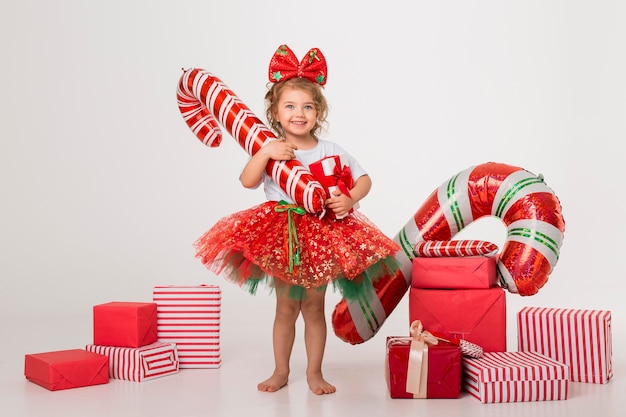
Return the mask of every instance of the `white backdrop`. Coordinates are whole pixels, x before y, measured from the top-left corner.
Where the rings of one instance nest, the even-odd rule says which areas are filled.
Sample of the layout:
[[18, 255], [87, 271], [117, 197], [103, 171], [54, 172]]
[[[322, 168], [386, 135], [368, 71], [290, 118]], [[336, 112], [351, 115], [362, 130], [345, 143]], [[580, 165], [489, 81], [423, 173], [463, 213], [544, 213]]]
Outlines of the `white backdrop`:
[[[624, 158], [617, 148], [626, 136], [626, 102], [625, 7], [622, 1], [383, 1], [165, 1], [7, 0], [0, 5], [0, 92], [1, 273], [0, 312], [3, 320], [20, 315], [44, 319], [61, 315], [90, 314], [93, 305], [111, 301], [150, 301], [153, 284], [220, 284], [224, 292], [224, 308], [228, 313], [248, 315], [265, 310], [270, 321], [275, 303], [263, 293], [254, 298], [210, 273], [194, 258], [192, 242], [222, 216], [263, 201], [263, 192], [243, 189], [237, 179], [247, 155], [226, 132], [219, 148], [208, 149], [195, 138], [178, 111], [175, 94], [182, 67], [200, 67], [215, 73], [262, 119], [268, 60], [278, 45], [286, 42], [300, 58], [311, 47], [320, 47], [330, 64], [326, 94], [331, 106], [329, 138], [353, 153], [370, 173], [375, 187], [360, 207], [385, 233], [394, 236], [438, 185], [463, 168], [489, 161], [508, 163], [542, 174], [562, 202], [567, 230], [560, 259], [546, 286], [533, 297], [506, 296], [510, 316], [523, 305], [612, 309], [617, 327], [623, 318], [623, 266]], [[493, 218], [472, 224], [463, 234], [503, 244], [505, 227]], [[408, 327], [405, 305], [390, 318], [396, 330]], [[329, 293], [330, 310], [338, 295]]]

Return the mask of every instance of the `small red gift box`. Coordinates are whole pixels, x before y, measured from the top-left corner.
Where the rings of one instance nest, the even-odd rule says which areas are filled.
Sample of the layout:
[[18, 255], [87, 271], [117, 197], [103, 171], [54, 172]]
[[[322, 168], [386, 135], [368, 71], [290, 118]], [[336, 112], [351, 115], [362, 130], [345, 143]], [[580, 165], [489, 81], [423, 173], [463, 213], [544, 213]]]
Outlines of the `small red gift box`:
[[419, 288], [448, 289], [486, 289], [496, 286], [498, 282], [496, 271], [496, 257], [474, 256], [465, 256], [463, 257], [417, 257], [413, 259], [412, 266], [412, 287]]
[[156, 303], [136, 302], [111, 302], [93, 306], [93, 325], [94, 345], [126, 347], [141, 347], [157, 341], [157, 307]]
[[570, 366], [570, 381], [605, 384], [613, 377], [612, 360], [611, 312], [606, 310], [592, 310], [534, 307], [524, 307], [518, 313], [518, 350], [538, 352]]
[[[309, 170], [325, 189], [329, 198], [333, 196], [333, 192], [338, 189], [344, 194], [350, 196], [350, 190], [354, 184], [354, 180], [345, 155], [334, 155], [322, 159], [309, 165]], [[342, 218], [346, 216], [336, 217], [332, 211], [327, 211], [325, 215], [334, 218]], [[353, 206], [353, 208], [358, 208], [358, 203]], [[351, 208], [350, 212], [354, 211]]]
[[452, 290], [409, 288], [409, 316], [410, 322], [420, 319], [424, 327], [433, 332], [445, 335], [449, 339], [465, 340], [482, 347], [485, 352], [500, 351], [506, 351], [506, 301], [505, 292], [501, 287], [497, 286], [487, 289], [460, 289]]
[[153, 289], [153, 300], [157, 305], [157, 332], [158, 340], [176, 343], [181, 368], [219, 368], [221, 364], [220, 335], [221, 289], [216, 285], [176, 286], [157, 285]]
[[469, 394], [478, 399], [483, 403], [497, 403], [560, 400], [567, 400], [568, 390], [569, 370], [568, 366], [543, 355], [533, 352], [487, 352], [480, 358], [462, 357], [463, 377], [463, 387]]
[[24, 372], [26, 379], [51, 391], [82, 387], [109, 383], [109, 375], [108, 371], [109, 361], [107, 356], [80, 349], [65, 350], [25, 355], [25, 368]]
[[385, 377], [391, 398], [459, 398], [461, 387], [461, 352], [459, 347], [450, 343], [434, 340], [436, 344], [428, 345], [433, 342], [423, 342], [413, 337], [387, 337], [385, 369]]
[[177, 373], [179, 370], [179, 362], [175, 343], [155, 342], [155, 343], [137, 348], [91, 345], [86, 345], [86, 350], [100, 354], [105, 355], [109, 358], [109, 376], [112, 378], [138, 382], [141, 382], [160, 377]]

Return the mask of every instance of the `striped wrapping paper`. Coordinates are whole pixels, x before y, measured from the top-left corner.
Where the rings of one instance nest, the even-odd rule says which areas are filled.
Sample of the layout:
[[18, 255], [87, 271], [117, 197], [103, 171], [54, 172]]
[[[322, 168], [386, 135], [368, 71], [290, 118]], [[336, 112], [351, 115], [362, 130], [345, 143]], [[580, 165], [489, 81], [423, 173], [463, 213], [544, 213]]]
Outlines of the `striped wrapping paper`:
[[596, 383], [605, 384], [613, 377], [612, 362], [612, 351], [611, 312], [604, 310], [589, 310], [534, 307], [523, 307], [518, 314], [518, 350], [538, 352], [570, 366], [570, 379], [577, 382]]
[[419, 257], [446, 257], [469, 256], [486, 256], [491, 257], [497, 254], [499, 249], [497, 245], [491, 242], [479, 240], [428, 240], [417, 242], [413, 248], [413, 253]]
[[157, 336], [159, 341], [166, 341], [176, 343], [180, 362], [180, 368], [219, 368], [221, 364], [220, 333], [221, 288], [217, 285], [171, 286], [160, 285], [153, 288], [153, 300], [157, 305]]
[[462, 357], [463, 377], [463, 387], [469, 394], [478, 399], [483, 403], [496, 403], [565, 400], [568, 394], [569, 372], [568, 366], [536, 352], [521, 352], [485, 352], [481, 358]]
[[136, 348], [108, 346], [90, 344], [86, 346], [86, 350], [92, 352], [108, 356], [109, 358], [109, 374], [110, 378], [139, 382], [145, 381], [160, 377], [177, 373], [179, 370], [179, 363], [176, 345], [172, 343], [158, 342]]

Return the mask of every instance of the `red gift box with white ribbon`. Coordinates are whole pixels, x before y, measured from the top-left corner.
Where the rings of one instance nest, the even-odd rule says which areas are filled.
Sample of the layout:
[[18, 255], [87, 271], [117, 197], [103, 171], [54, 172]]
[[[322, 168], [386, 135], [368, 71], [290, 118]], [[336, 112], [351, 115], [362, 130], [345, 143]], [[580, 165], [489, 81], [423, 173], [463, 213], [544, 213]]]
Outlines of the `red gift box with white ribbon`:
[[463, 389], [483, 403], [499, 403], [562, 400], [567, 399], [569, 384], [569, 369], [567, 365], [535, 352], [485, 352], [481, 358], [462, 357], [463, 379]]
[[176, 343], [180, 362], [180, 368], [219, 368], [221, 364], [220, 330], [221, 300], [221, 288], [217, 285], [198, 285], [192, 286], [158, 285], [153, 287], [153, 300], [157, 306], [157, 337], [159, 341], [166, 341]]
[[52, 391], [96, 385], [109, 383], [109, 358], [105, 355], [98, 354], [81, 349], [70, 349], [25, 355], [25, 361], [24, 374], [26, 379], [47, 389]]
[[518, 351], [535, 351], [550, 357], [569, 366], [571, 381], [605, 384], [613, 377], [612, 360], [611, 312], [606, 310], [596, 310], [532, 307], [528, 306], [521, 309], [518, 313], [517, 319], [518, 331]]
[[385, 369], [385, 377], [391, 398], [459, 398], [461, 389], [461, 351], [458, 345], [440, 340], [423, 329], [420, 321], [414, 321], [411, 327], [411, 337], [387, 337]]
[[[350, 196], [350, 190], [354, 184], [354, 180], [345, 155], [341, 154], [326, 157], [309, 165], [309, 170], [325, 189], [329, 198], [333, 197], [333, 193], [338, 189], [344, 194]], [[338, 217], [331, 211], [327, 211], [326, 216], [339, 219], [345, 217], [346, 215]], [[349, 213], [353, 212], [354, 209], [358, 209], [359, 205], [358, 203], [353, 206]]]
[[176, 346], [174, 343], [156, 342], [149, 345], [136, 348], [94, 345], [92, 344], [86, 346], [87, 351], [109, 356], [109, 374], [110, 378], [132, 381], [137, 382], [141, 382], [176, 373], [179, 371], [179, 364]]
[[128, 347], [141, 347], [157, 341], [157, 315], [156, 304], [143, 302], [113, 302], [93, 306], [93, 345]]

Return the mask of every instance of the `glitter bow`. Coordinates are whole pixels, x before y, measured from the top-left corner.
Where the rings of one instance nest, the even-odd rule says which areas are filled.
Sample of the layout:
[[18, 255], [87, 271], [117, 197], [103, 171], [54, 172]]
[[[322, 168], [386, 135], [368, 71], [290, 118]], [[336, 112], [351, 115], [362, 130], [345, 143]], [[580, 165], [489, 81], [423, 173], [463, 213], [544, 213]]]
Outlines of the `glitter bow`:
[[325, 58], [319, 49], [315, 48], [310, 49], [303, 59], [299, 62], [292, 50], [286, 45], [280, 45], [272, 57], [269, 66], [269, 80], [274, 83], [287, 80], [296, 77], [304, 78], [320, 85], [325, 85], [327, 76], [327, 67]]

